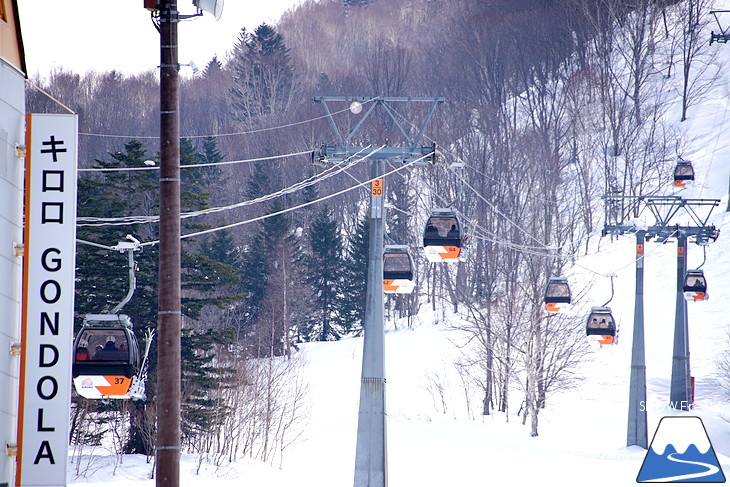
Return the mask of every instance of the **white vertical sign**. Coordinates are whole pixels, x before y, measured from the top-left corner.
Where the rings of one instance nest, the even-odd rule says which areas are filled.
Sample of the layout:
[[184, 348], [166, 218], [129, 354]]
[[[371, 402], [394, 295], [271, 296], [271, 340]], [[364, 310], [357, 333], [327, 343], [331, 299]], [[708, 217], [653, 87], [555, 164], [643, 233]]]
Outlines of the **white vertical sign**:
[[77, 166], [77, 115], [28, 114], [26, 130], [26, 163], [23, 301], [22, 343], [18, 437], [18, 461], [15, 486], [65, 486], [67, 474], [74, 303], [76, 194]]

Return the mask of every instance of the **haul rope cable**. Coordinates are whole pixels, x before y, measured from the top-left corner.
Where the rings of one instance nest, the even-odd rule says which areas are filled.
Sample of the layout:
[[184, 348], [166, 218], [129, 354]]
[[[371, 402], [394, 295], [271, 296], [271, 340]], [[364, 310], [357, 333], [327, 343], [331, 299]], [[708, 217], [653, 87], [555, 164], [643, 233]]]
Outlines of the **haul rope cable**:
[[[545, 257], [561, 257], [568, 260], [573, 260], [575, 256], [556, 253], [557, 247], [553, 247], [545, 245], [540, 242], [533, 236], [519, 225], [498, 210], [491, 204], [474, 188], [465, 181], [464, 182], [475, 194], [496, 211], [498, 215], [504, 218], [521, 231], [540, 244], [538, 247], [531, 247], [514, 243], [500, 239], [481, 227], [478, 223], [473, 223], [473, 227], [493, 236], [492, 237], [484, 236], [474, 232], [475, 238], [489, 241], [498, 245], [516, 250], [526, 254]], [[635, 264], [636, 260], [635, 258], [625, 265], [607, 273], [598, 272], [574, 261], [574, 265], [602, 277], [609, 277], [616, 272]], [[658, 246], [645, 254], [645, 257], [658, 250]], [[539, 249], [543, 249], [550, 250], [550, 252], [539, 252]], [[474, 222], [474, 220], [470, 219], [462, 213], [468, 221]], [[428, 182], [424, 181], [427, 186], [433, 191]], [[675, 235], [676, 231], [669, 236], [671, 237]], [[449, 170], [453, 171], [449, 166]]]
[[[193, 237], [231, 228], [238, 226], [256, 222], [293, 211], [324, 201], [361, 187], [383, 177], [385, 177], [402, 170], [409, 166], [430, 156], [431, 152], [411, 161], [396, 169], [365, 181], [361, 184], [358, 184], [330, 194], [312, 201], [279, 211], [250, 219], [202, 231], [180, 236], [181, 239]], [[142, 243], [141, 247], [149, 246], [158, 244], [159, 240]], [[93, 245], [100, 245], [85, 241], [83, 242]]]
[[[210, 208], [193, 212], [188, 212], [181, 214], [180, 218], [184, 219], [253, 205], [295, 192], [330, 178], [344, 171], [381, 150], [385, 146], [381, 146], [360, 159], [355, 159], [340, 167], [336, 165], [327, 172], [314, 175], [279, 191], [250, 200], [226, 206]], [[106, 217], [77, 217], [77, 226], [114, 226], [136, 224], [153, 223], [159, 221], [159, 216], [155, 215], [148, 216]], [[364, 148], [349, 157], [353, 158], [368, 148]], [[348, 160], [344, 160], [339, 164], [343, 164]]]
[[[498, 245], [508, 246], [516, 250], [538, 256], [542, 255], [546, 257], [551, 256], [559, 256], [573, 261], [574, 256], [561, 254], [557, 254], [553, 252], [547, 253], [541, 253], [537, 252], [530, 247], [521, 246], [497, 239], [493, 240], [484, 237], [484, 240], [493, 242]], [[543, 244], [528, 232], [499, 211], [479, 193], [465, 181], [463, 181], [470, 189], [499, 215], [506, 219], [514, 226], [537, 242], [541, 246], [537, 248], [554, 249], [557, 247], [547, 246]], [[594, 274], [605, 277], [610, 277], [614, 272], [604, 273], [600, 273], [580, 264], [576, 260], [573, 264]], [[636, 258], [625, 265], [615, 270], [616, 273], [636, 263]], [[457, 156], [448, 151], [450, 155], [471, 168], [471, 166], [467, 164]], [[391, 108], [398, 116], [408, 123], [410, 123], [406, 118], [395, 110]], [[660, 248], [658, 246], [644, 255], [644, 258]], [[481, 226], [477, 223], [472, 223], [475, 229]], [[467, 218], [462, 212], [467, 221], [473, 222], [475, 220]], [[674, 231], [670, 236], [670, 238], [678, 232]], [[487, 175], [490, 180], [497, 182], [497, 181]], [[719, 135], [715, 142], [719, 144]], [[434, 140], [428, 136], [424, 135], [427, 139]], [[447, 168], [456, 173], [451, 167]], [[464, 178], [457, 173], [457, 177]], [[430, 184], [426, 181], [426, 185], [430, 187]], [[725, 111], [729, 108], [726, 104]], [[411, 122], [411, 126], [415, 127]]]
[[[211, 137], [215, 138], [253, 134], [282, 129], [305, 124], [328, 118], [329, 115], [323, 115], [309, 119], [276, 126], [237, 132], [219, 134], [199, 135], [184, 135], [180, 138], [191, 139], [207, 138]], [[104, 134], [81, 132], [79, 135], [87, 136], [113, 138], [138, 139], [159, 139], [159, 136], [142, 136], [126, 135]], [[335, 115], [350, 111], [349, 107], [334, 112], [330, 115]], [[372, 98], [360, 103], [364, 104], [371, 103], [376, 98]]]
[[[469, 218], [465, 213], [458, 211], [458, 213], [476, 229], [479, 228], [485, 235], [481, 235], [475, 232], [471, 235], [478, 239], [491, 242], [501, 246], [521, 251], [535, 255], [546, 256], [550, 256], [554, 255], [555, 247], [547, 246], [541, 243], [537, 246], [533, 247], [512, 242], [499, 238], [493, 233], [483, 228], [479, 224], [474, 223], [474, 219]], [[422, 183], [428, 187], [432, 194], [438, 194], [428, 181], [421, 179]], [[423, 202], [424, 192], [417, 192], [416, 196], [423, 206], [428, 206]], [[415, 217], [413, 213], [407, 211], [396, 207], [392, 208], [410, 216]], [[547, 249], [551, 251], [550, 253], [538, 252], [541, 249]], [[443, 203], [445, 200], [439, 196], [437, 196]]]
[[[270, 160], [280, 159], [308, 154], [311, 154], [312, 150], [302, 151], [293, 153], [255, 158], [229, 161], [222, 161], [209, 163], [189, 164], [179, 166], [180, 169], [192, 169], [204, 167], [228, 165], [263, 161]], [[78, 172], [110, 172], [143, 171], [152, 171], [159, 170], [160, 166], [146, 166], [144, 167], [131, 167], [109, 168], [82, 168], [78, 169]]]

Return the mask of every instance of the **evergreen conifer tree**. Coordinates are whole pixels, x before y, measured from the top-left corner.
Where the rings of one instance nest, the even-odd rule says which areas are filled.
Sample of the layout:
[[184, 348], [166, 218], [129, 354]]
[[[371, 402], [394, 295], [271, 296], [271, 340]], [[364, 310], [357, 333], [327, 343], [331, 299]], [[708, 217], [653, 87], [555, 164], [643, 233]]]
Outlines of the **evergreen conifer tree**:
[[310, 233], [310, 253], [306, 260], [308, 269], [306, 281], [312, 287], [313, 301], [313, 308], [311, 312], [311, 318], [305, 338], [323, 341], [340, 339], [347, 330], [347, 322], [346, 317], [342, 315], [344, 295], [343, 248], [342, 239], [330, 209], [324, 204], [313, 222]]
[[[158, 174], [152, 171], [121, 171], [96, 173], [79, 179], [78, 215], [109, 218], [136, 215], [149, 216], [158, 214]], [[107, 312], [122, 300], [129, 288], [127, 255], [94, 246], [79, 244], [77, 251], [76, 317], [79, 325], [84, 314]], [[195, 245], [189, 244], [187, 250], [183, 252], [183, 313], [195, 319], [205, 304], [222, 305], [236, 296], [221, 297], [220, 291], [235, 285], [238, 279], [230, 265], [201, 254]], [[144, 329], [157, 327], [158, 256], [156, 246], [145, 246], [142, 252], [135, 253], [136, 269], [136, 288], [132, 298], [121, 311], [132, 318], [138, 340], [142, 342]], [[111, 246], [124, 239], [125, 235], [130, 234], [142, 241], [151, 241], [157, 239], [157, 226], [150, 223], [137, 223], [126, 225], [102, 226], [80, 226], [77, 235], [80, 240]], [[182, 177], [181, 203], [184, 211], [203, 209], [208, 205], [205, 178], [206, 168], [185, 170], [190, 172]], [[145, 162], [148, 158], [141, 142], [134, 140], [125, 144], [125, 152], [110, 152], [111, 161], [96, 160], [100, 168], [146, 167]], [[141, 422], [145, 420], [145, 403], [139, 403], [132, 413], [130, 429], [125, 451], [131, 453], [150, 453], [141, 435]], [[149, 375], [147, 385], [147, 403], [154, 401], [156, 380], [156, 346], [150, 349]], [[195, 152], [190, 142], [182, 140], [181, 145], [181, 159], [185, 165], [200, 162], [200, 155]], [[194, 359], [183, 352], [183, 364]]]
[[369, 263], [369, 239], [370, 231], [369, 220], [366, 215], [359, 219], [355, 232], [349, 236], [347, 247], [348, 251], [344, 261], [344, 286], [345, 290], [343, 304], [343, 316], [346, 320], [346, 331], [359, 333], [362, 329], [365, 312], [368, 267]]
[[203, 71], [203, 76], [207, 79], [219, 76], [223, 70], [223, 66], [216, 54], [207, 64]]
[[237, 43], [234, 47], [231, 65], [233, 69], [235, 86], [232, 90], [234, 105], [239, 111], [243, 120], [250, 124], [260, 118], [286, 109], [290, 101], [293, 79], [293, 71], [288, 49], [281, 34], [276, 32], [274, 27], [263, 23], [254, 30], [253, 35], [243, 28]]
[[240, 251], [233, 237], [232, 233], [229, 230], [225, 229], [211, 233], [209, 237], [205, 239], [201, 247], [206, 255], [212, 259], [230, 266], [240, 273], [243, 263]]

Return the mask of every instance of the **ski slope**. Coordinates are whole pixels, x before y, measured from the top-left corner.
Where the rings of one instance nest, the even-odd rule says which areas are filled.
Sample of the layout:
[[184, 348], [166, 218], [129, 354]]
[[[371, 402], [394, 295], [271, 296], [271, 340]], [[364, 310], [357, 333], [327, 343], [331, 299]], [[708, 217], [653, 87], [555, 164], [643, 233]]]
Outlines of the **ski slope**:
[[[388, 413], [388, 469], [390, 485], [442, 486], [447, 485], [527, 485], [548, 480], [563, 486], [614, 486], [633, 485], [647, 451], [626, 445], [634, 290], [633, 239], [628, 236], [581, 260], [581, 265], [598, 270], [610, 263], [632, 263], [616, 273], [616, 295], [610, 304], [620, 325], [620, 344], [590, 353], [577, 373], [584, 378], [577, 388], [549, 397], [547, 408], [541, 412], [539, 435], [533, 439], [514, 411], [509, 415], [470, 416], [466, 406], [464, 386], [452, 362], [464, 337], [452, 328], [457, 316], [441, 322], [432, 312], [422, 313], [414, 329], [389, 327], [386, 337], [386, 405]], [[662, 416], [693, 415], [701, 417], [726, 476], [730, 471], [730, 422], [730, 404], [718, 388], [715, 359], [728, 346], [728, 302], [722, 297], [730, 282], [730, 239], [722, 237], [709, 248], [705, 268], [711, 295], [709, 301], [689, 305], [691, 365], [696, 381], [696, 409], [684, 413], [668, 407], [671, 370], [676, 268], [676, 244], [647, 244], [645, 312], [647, 377], [647, 412], [650, 441]], [[196, 455], [182, 455], [181, 485], [219, 487], [238, 485], [329, 487], [351, 485], [353, 481], [362, 344], [362, 338], [350, 338], [336, 342], [304, 344], [301, 352], [306, 358], [306, 375], [310, 390], [311, 412], [303, 438], [285, 451], [282, 468], [250, 460], [218, 468], [204, 465], [197, 474]], [[154, 467], [139, 456], [126, 456], [113, 477], [104, 474], [104, 462], [114, 463], [112, 458], [100, 456], [92, 461], [101, 468], [87, 478], [68, 478], [71, 485], [143, 487], [155, 484], [149, 477]], [[610, 293], [610, 283], [597, 280], [592, 290], [601, 305]], [[719, 213], [714, 223], [722, 225], [727, 214]], [[691, 249], [691, 261], [699, 256]], [[520, 401], [515, 393], [511, 401]]]

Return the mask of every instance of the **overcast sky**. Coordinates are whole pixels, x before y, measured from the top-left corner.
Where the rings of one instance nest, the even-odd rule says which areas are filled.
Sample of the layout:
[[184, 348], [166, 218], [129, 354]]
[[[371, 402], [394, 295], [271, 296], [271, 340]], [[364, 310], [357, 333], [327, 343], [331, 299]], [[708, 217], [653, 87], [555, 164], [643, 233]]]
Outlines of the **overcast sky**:
[[[60, 67], [80, 74], [90, 70], [107, 71], [114, 69], [126, 73], [136, 73], [157, 68], [160, 57], [159, 36], [151, 21], [149, 12], [143, 8], [143, 0], [18, 0], [18, 5], [28, 73], [31, 77], [37, 73], [45, 75]], [[186, 64], [192, 60], [201, 70], [215, 54], [222, 60], [235, 42], [243, 27], [252, 30], [263, 22], [274, 24], [287, 9], [301, 2], [300, 0], [225, 0], [221, 19], [216, 22], [212, 15], [207, 14], [200, 18], [183, 22], [179, 25], [179, 63]], [[196, 13], [191, 0], [178, 0], [178, 8], [182, 15]], [[181, 75], [189, 75], [191, 71], [183, 69]]]

